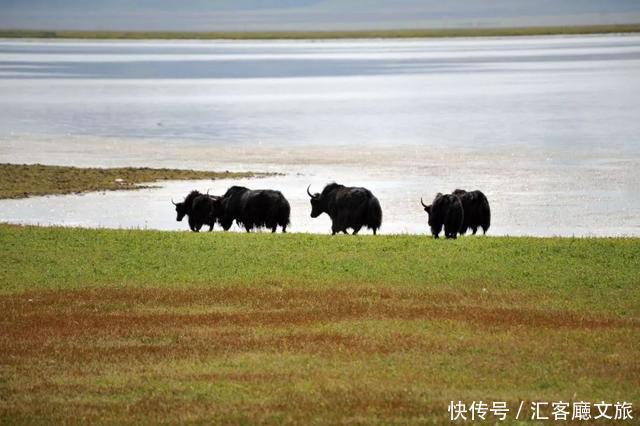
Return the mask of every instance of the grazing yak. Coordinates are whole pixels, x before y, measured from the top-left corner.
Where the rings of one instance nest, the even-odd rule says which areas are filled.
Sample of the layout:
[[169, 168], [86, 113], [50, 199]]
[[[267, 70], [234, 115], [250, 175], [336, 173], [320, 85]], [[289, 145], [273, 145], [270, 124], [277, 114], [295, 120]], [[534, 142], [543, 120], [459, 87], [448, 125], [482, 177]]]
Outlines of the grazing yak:
[[238, 225], [243, 225], [248, 233], [254, 228], [265, 227], [276, 233], [277, 226], [281, 226], [284, 234], [290, 222], [290, 204], [280, 191], [270, 190], [251, 190], [247, 188], [238, 186], [232, 186], [227, 191], [217, 202], [219, 207], [220, 217], [219, 221], [225, 231], [230, 228], [234, 219]]
[[445, 237], [455, 239], [462, 225], [464, 213], [462, 204], [458, 197], [454, 195], [438, 193], [434, 199], [431, 205], [425, 205], [421, 198], [421, 203], [429, 217], [428, 221], [432, 234], [435, 239], [439, 238], [439, 235], [444, 225]]
[[476, 233], [479, 226], [485, 235], [490, 226], [491, 216], [489, 203], [486, 197], [481, 191], [477, 190], [468, 192], [461, 189], [455, 189], [452, 194], [459, 198], [462, 204], [464, 212], [463, 220], [460, 231], [463, 236], [470, 227], [474, 236]]
[[374, 236], [381, 225], [382, 219], [382, 211], [379, 201], [369, 190], [359, 187], [347, 187], [332, 182], [324, 188], [322, 192], [313, 194], [309, 191], [310, 185], [307, 189], [312, 208], [311, 217], [315, 218], [326, 212], [332, 220], [332, 236], [339, 232], [347, 233], [347, 228], [352, 228], [355, 236], [363, 226], [372, 229]]
[[176, 210], [177, 216], [176, 221], [181, 222], [185, 215], [188, 216], [189, 224], [190, 229], [195, 232], [199, 232], [203, 225], [209, 225], [209, 231], [211, 231], [217, 219], [217, 209], [216, 204], [219, 198], [208, 194], [203, 194], [195, 190], [188, 194], [184, 201], [180, 203], [176, 203], [172, 200]]

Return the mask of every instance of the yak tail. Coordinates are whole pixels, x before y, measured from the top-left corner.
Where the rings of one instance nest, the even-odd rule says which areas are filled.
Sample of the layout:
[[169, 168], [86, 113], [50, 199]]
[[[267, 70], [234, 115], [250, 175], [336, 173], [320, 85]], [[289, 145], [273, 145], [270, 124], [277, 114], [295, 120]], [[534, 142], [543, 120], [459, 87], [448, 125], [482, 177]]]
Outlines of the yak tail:
[[483, 233], [486, 233], [490, 226], [491, 220], [491, 213], [489, 203], [487, 198], [483, 193], [480, 202], [481, 220], [481, 224], [480, 224], [483, 229]]
[[279, 218], [284, 219], [286, 219], [282, 221], [285, 223], [283, 223], [278, 224], [282, 226], [286, 226], [290, 225], [290, 205], [286, 199], [281, 203], [281, 205], [279, 214]]
[[367, 220], [367, 226], [375, 231], [381, 227], [382, 217], [382, 212], [380, 204], [377, 198], [371, 197], [369, 200], [368, 204], [366, 222]]

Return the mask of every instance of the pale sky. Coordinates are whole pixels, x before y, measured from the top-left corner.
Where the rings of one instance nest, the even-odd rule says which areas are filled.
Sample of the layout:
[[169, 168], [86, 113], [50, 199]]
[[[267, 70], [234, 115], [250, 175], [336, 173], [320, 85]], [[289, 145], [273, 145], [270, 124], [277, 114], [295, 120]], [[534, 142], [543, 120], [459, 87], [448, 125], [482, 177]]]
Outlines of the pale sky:
[[189, 1], [147, 0], [0, 0], [0, 28], [7, 29], [139, 30], [210, 31], [305, 30], [336, 30], [412, 28], [477, 27], [595, 24], [628, 23], [640, 23], [640, 0], [634, 0], [235, 0], [193, 0]]

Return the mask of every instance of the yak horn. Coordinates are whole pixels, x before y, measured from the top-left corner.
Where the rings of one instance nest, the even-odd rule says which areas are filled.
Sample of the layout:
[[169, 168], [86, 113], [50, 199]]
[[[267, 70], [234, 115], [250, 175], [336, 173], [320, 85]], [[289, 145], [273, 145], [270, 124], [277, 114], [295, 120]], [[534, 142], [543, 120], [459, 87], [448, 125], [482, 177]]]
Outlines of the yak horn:
[[315, 198], [314, 195], [311, 194], [309, 190], [310, 188], [310, 184], [307, 189], [307, 193], [311, 198]]
[[429, 206], [425, 205], [422, 199], [422, 196], [420, 200], [420, 201], [423, 207], [425, 207], [425, 208]]
[[178, 204], [174, 202], [172, 198], [171, 201], [173, 205], [177, 205]]

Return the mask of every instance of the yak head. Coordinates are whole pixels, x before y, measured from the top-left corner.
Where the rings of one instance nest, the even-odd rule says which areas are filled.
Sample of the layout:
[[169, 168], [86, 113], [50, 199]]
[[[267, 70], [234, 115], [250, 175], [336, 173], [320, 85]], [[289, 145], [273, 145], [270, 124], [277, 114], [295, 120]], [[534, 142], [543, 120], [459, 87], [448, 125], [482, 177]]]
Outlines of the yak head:
[[442, 193], [437, 193], [431, 205], [425, 205], [421, 199], [421, 203], [429, 217], [428, 222], [429, 226], [433, 226], [441, 220], [440, 216], [444, 213], [445, 208], [444, 207], [448, 200], [444, 198]]
[[420, 199], [421, 204], [423, 207], [425, 212], [429, 215], [431, 214], [431, 211], [432, 205], [425, 205], [421, 196], [421, 201]]
[[176, 210], [177, 216], [176, 220], [181, 222], [185, 215], [190, 215], [194, 199], [202, 194], [196, 190], [192, 190], [187, 196], [184, 201], [180, 203], [176, 203], [171, 199], [173, 205], [174, 205]]
[[172, 203], [174, 204], [177, 215], [176, 219], [179, 223], [180, 222], [188, 212], [187, 209], [186, 204], [185, 202], [177, 203], [175, 203], [172, 199]]
[[324, 208], [321, 201], [321, 194], [319, 193], [312, 194], [309, 189], [310, 189], [310, 184], [307, 189], [307, 193], [310, 197], [310, 201], [312, 208], [311, 215], [312, 219], [317, 217], [324, 212]]

